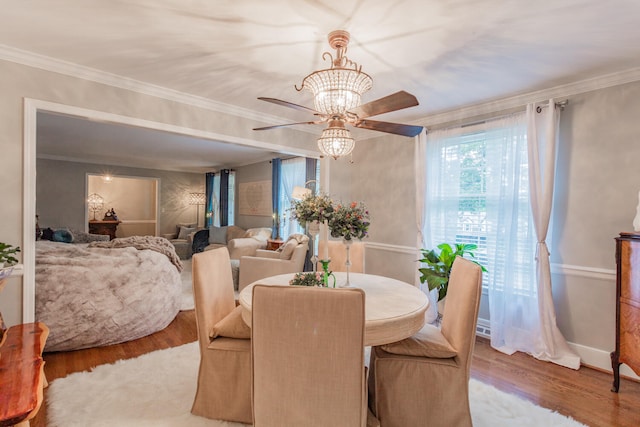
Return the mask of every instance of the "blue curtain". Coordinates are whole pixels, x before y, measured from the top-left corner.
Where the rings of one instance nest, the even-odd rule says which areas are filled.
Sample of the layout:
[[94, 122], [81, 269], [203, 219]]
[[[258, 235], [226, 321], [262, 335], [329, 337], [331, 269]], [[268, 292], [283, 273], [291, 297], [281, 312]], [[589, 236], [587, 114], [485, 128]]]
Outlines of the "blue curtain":
[[210, 228], [213, 224], [213, 220], [215, 215], [214, 208], [217, 207], [217, 202], [215, 197], [214, 186], [215, 172], [208, 172], [205, 177], [206, 197], [205, 220], [204, 224], [206, 228]]
[[277, 238], [281, 237], [280, 234], [280, 205], [279, 201], [280, 197], [281, 165], [281, 158], [273, 158], [272, 161], [272, 204], [273, 214], [272, 237]]
[[220, 226], [228, 226], [228, 209], [229, 199], [228, 195], [229, 183], [229, 178], [230, 170], [226, 169], [220, 170], [220, 199], [219, 203], [220, 217]]

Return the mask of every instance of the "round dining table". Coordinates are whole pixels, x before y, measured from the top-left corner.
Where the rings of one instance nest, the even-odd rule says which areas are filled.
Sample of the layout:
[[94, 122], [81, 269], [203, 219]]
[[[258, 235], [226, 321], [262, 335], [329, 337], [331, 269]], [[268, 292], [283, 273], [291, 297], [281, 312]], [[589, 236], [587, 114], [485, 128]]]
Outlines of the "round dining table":
[[[376, 346], [398, 341], [409, 337], [421, 329], [425, 322], [425, 313], [429, 304], [428, 298], [420, 289], [405, 282], [386, 277], [376, 275], [359, 273], [349, 273], [349, 286], [362, 289], [365, 293], [365, 331], [364, 342], [365, 346]], [[284, 274], [258, 280], [250, 284], [239, 293], [239, 304], [243, 307], [242, 316], [244, 321], [251, 327], [252, 289], [256, 284], [273, 285], [288, 285], [294, 274]], [[346, 273], [335, 272], [336, 288], [344, 287], [347, 279]]]

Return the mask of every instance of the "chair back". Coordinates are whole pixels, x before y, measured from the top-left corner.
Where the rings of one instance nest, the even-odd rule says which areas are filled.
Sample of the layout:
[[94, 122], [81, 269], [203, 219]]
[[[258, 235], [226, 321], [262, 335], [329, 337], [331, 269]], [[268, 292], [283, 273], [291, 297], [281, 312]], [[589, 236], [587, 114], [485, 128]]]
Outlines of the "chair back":
[[480, 266], [469, 260], [458, 256], [452, 266], [441, 327], [441, 332], [449, 342], [457, 351], [460, 365], [465, 367], [468, 374], [470, 367], [472, 354], [475, 342], [475, 332], [477, 321], [482, 284], [482, 271]]
[[365, 298], [362, 289], [334, 289], [309, 287], [256, 285], [253, 289], [252, 314], [252, 367], [254, 424], [261, 427], [308, 426], [362, 426], [366, 417], [364, 363], [364, 320]]
[[235, 308], [235, 298], [230, 259], [226, 246], [193, 255], [192, 260], [192, 279], [198, 337], [201, 354], [205, 351], [210, 342], [209, 332], [216, 323], [222, 319]]
[[293, 268], [294, 272], [298, 272], [303, 271], [304, 267], [305, 258], [308, 250], [308, 242], [306, 242], [301, 244], [297, 245], [292, 254], [290, 260], [294, 266]]
[[[328, 254], [331, 261], [330, 266], [330, 270], [334, 272], [346, 272], [346, 247], [342, 240], [330, 240], [325, 242], [321, 240], [319, 243], [319, 247], [318, 251], [320, 260], [324, 253], [325, 244], [328, 248]], [[351, 264], [349, 271], [356, 273], [364, 273], [365, 263], [365, 254], [364, 243], [360, 241], [355, 241], [351, 243], [349, 256]], [[322, 270], [322, 266], [320, 262], [318, 262], [318, 270]]]

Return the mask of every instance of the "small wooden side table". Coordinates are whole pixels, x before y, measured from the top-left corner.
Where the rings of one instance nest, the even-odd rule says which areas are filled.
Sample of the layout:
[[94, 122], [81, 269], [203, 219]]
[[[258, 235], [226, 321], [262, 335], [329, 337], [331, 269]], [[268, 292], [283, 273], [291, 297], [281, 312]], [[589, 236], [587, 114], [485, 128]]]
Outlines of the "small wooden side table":
[[89, 233], [94, 234], [109, 235], [111, 241], [116, 237], [116, 232], [118, 224], [122, 221], [108, 221], [94, 220], [90, 220], [88, 226], [89, 224]]
[[270, 250], [274, 251], [280, 248], [284, 242], [283, 240], [279, 239], [268, 239], [267, 242], [266, 250]]
[[43, 401], [43, 388], [47, 386], [44, 370], [44, 362], [42, 354], [49, 330], [43, 323], [37, 322], [13, 326], [7, 329], [0, 350], [0, 403], [0, 426], [29, 426], [29, 420], [35, 416]]

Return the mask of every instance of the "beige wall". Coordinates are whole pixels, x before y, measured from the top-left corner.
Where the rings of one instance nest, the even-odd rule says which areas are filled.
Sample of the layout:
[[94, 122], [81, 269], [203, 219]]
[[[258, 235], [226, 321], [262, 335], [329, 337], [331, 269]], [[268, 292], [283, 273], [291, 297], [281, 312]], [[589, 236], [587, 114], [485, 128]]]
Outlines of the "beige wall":
[[272, 166], [270, 160], [235, 168], [236, 174], [236, 195], [235, 199], [236, 203], [235, 210], [236, 214], [235, 225], [245, 229], [257, 227], [272, 227], [273, 222], [271, 216], [244, 215], [240, 215], [238, 203], [240, 198], [238, 192], [240, 184], [252, 182], [268, 181], [272, 181]]

